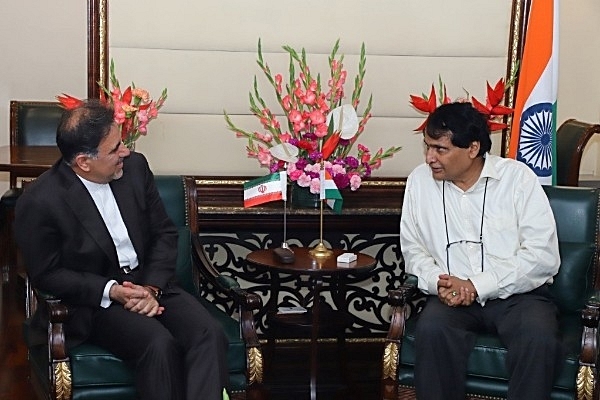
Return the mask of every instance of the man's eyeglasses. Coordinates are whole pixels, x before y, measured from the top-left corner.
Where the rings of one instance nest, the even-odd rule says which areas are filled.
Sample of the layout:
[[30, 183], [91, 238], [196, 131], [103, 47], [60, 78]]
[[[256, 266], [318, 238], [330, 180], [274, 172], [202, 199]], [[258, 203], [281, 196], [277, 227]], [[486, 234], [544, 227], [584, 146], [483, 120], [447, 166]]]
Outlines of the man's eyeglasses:
[[446, 263], [448, 270], [448, 272], [451, 276], [450, 259], [450, 250], [454, 245], [454, 248], [459, 247], [459, 245], [465, 245], [469, 246], [471, 245], [475, 245], [479, 246], [479, 248], [481, 255], [481, 270], [483, 273], [484, 257], [484, 251], [482, 238], [481, 235], [479, 241], [462, 240], [451, 242], [446, 245]]
[[477, 245], [480, 247], [481, 257], [481, 270], [483, 273], [484, 265], [484, 260], [483, 235], [483, 227], [485, 206], [487, 190], [487, 186], [489, 178], [486, 178], [483, 197], [482, 211], [480, 227], [479, 241], [461, 240], [450, 242], [449, 237], [447, 219], [445, 201], [445, 181], [443, 182], [442, 189], [442, 193], [443, 207], [445, 228], [447, 243], [445, 248], [446, 252], [446, 265], [448, 269], [448, 272], [451, 276], [450, 261], [450, 249], [453, 245], [455, 248], [459, 245]]

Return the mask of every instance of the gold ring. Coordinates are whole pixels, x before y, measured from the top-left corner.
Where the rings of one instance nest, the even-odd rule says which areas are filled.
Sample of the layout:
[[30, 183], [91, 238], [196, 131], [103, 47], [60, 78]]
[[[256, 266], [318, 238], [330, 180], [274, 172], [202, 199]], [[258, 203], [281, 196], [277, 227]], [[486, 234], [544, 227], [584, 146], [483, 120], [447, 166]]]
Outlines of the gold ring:
[[457, 291], [452, 291], [452, 293], [451, 293], [453, 297], [457, 296], [458, 292], [457, 294]]

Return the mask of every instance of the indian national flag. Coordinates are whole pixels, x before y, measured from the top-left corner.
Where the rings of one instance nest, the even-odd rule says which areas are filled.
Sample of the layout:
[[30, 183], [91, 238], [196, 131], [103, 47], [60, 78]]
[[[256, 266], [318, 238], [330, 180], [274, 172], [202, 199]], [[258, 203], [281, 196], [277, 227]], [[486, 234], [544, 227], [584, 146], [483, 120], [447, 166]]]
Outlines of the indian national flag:
[[320, 170], [320, 199], [325, 200], [329, 207], [332, 208], [335, 213], [341, 213], [342, 207], [343, 199], [340, 192], [332, 178], [330, 173], [325, 170]]
[[287, 174], [285, 171], [281, 171], [262, 177], [244, 183], [244, 207], [250, 207], [269, 202], [279, 200], [287, 200], [287, 194], [286, 190], [287, 180]]
[[532, 0], [527, 26], [523, 53], [520, 66], [518, 83], [508, 156], [523, 162], [529, 166], [538, 176], [541, 183], [545, 185], [555, 184], [556, 124], [557, 90], [558, 82], [558, 16], [559, 0]]

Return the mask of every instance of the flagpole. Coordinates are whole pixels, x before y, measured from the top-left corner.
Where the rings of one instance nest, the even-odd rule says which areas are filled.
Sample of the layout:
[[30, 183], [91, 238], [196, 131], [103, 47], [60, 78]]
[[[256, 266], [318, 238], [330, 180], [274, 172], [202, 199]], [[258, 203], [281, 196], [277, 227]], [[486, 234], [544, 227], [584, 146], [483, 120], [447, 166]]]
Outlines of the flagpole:
[[[320, 235], [319, 242], [313, 249], [309, 250], [309, 254], [316, 258], [326, 258], [330, 257], [333, 253], [333, 251], [327, 248], [323, 242], [323, 215], [324, 201], [323, 197], [324, 183], [323, 175], [324, 161], [322, 157], [321, 158], [320, 183]], [[322, 152], [323, 140], [321, 137], [320, 144], [320, 150]]]
[[283, 241], [281, 245], [282, 248], [289, 249], [289, 246], [287, 242], [287, 199], [282, 203], [284, 203], [283, 224]]

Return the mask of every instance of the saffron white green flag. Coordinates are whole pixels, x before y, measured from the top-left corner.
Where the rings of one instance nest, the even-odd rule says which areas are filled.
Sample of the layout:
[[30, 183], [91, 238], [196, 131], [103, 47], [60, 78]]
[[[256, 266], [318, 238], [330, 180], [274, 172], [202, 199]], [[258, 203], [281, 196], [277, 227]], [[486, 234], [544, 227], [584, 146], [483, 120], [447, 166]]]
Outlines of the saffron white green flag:
[[329, 207], [333, 209], [334, 212], [340, 214], [342, 209], [343, 199], [340, 192], [332, 178], [329, 172], [325, 170], [320, 170], [320, 199], [325, 200]]
[[286, 190], [287, 184], [287, 175], [286, 171], [281, 171], [244, 183], [244, 206], [245, 208], [254, 206], [268, 202], [279, 200], [287, 201], [287, 194]]
[[556, 168], [556, 120], [558, 73], [558, 19], [559, 0], [532, 0], [525, 37], [524, 49], [520, 66], [517, 90], [508, 157], [524, 162], [536, 173], [541, 184], [546, 185], [555, 184]]

